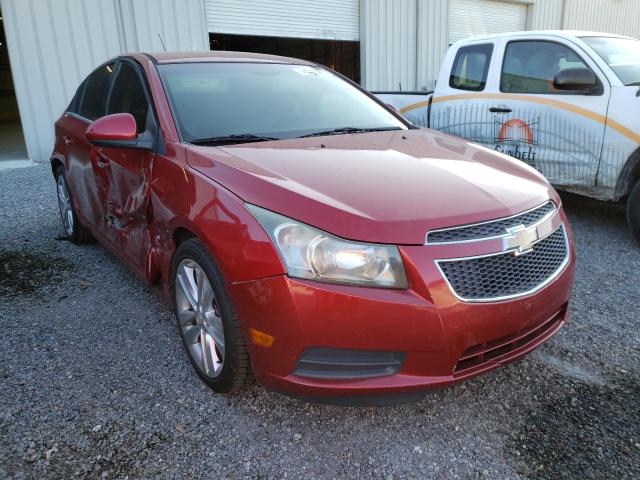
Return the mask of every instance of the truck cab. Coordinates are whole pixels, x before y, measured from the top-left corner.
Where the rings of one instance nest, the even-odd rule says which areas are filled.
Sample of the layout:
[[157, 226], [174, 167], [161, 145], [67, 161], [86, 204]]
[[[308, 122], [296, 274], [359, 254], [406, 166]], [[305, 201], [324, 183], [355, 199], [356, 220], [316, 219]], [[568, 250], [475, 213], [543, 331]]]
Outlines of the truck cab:
[[629, 221], [636, 237], [640, 236], [640, 41], [627, 37], [601, 33], [564, 31], [542, 31], [503, 34], [466, 39], [452, 45], [444, 58], [433, 95], [383, 95], [382, 99], [395, 107], [414, 123], [468, 139], [527, 163], [541, 172], [557, 188], [604, 200], [617, 200], [629, 196]]

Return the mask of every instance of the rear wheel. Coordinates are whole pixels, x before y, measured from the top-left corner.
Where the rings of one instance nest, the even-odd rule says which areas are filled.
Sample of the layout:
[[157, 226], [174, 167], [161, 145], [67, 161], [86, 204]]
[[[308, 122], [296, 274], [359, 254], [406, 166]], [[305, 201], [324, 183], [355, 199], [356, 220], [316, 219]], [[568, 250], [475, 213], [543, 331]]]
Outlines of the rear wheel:
[[177, 320], [184, 346], [197, 373], [208, 386], [218, 393], [231, 393], [239, 390], [251, 382], [252, 378], [249, 357], [241, 326], [231, 300], [227, 294], [224, 280], [211, 256], [199, 240], [191, 239], [180, 244], [174, 257], [172, 268], [172, 282]]
[[640, 243], [640, 180], [638, 180], [632, 189], [627, 201], [627, 220], [630, 228], [636, 240]]
[[74, 208], [70, 191], [66, 178], [66, 172], [64, 167], [60, 165], [55, 170], [56, 188], [59, 208], [64, 230], [68, 239], [77, 244], [89, 242], [91, 238], [90, 233], [80, 222]]

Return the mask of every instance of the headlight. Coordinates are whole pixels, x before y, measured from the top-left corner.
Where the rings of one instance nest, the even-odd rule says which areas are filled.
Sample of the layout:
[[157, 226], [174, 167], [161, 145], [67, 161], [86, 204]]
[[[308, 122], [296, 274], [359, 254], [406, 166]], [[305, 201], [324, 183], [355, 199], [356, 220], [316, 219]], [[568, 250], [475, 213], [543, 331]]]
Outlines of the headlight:
[[248, 208], [263, 226], [271, 238], [286, 266], [289, 276], [333, 283], [402, 289], [409, 288], [399, 250], [396, 246], [377, 244], [369, 244], [344, 240], [305, 224], [247, 203]]

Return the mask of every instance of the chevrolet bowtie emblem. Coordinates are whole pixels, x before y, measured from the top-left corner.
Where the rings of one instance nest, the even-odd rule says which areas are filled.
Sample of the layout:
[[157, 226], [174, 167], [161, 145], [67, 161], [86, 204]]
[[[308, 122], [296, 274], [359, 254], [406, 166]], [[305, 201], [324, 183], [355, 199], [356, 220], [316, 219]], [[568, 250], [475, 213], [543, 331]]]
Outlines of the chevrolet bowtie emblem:
[[518, 225], [518, 226], [507, 229], [507, 235], [503, 241], [504, 250], [514, 250], [514, 255], [518, 256], [529, 252], [533, 249], [533, 245], [539, 238], [537, 227], [533, 226], [528, 228], [523, 225]]

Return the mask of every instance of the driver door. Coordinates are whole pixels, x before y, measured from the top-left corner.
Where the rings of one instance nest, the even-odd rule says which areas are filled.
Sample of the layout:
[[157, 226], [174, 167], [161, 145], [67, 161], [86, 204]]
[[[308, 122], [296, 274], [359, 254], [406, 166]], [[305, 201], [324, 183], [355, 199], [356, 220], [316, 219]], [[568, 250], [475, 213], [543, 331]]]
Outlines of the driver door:
[[[92, 163], [94, 167], [98, 193], [103, 207], [107, 240], [138, 267], [143, 270], [150, 248], [149, 226], [147, 212], [150, 195], [150, 177], [154, 153], [144, 149], [98, 147], [94, 146], [92, 150]], [[155, 135], [156, 127], [148, 93], [142, 81], [142, 73], [135, 64], [121, 60], [117, 65], [114, 80], [107, 101], [107, 114], [130, 113], [136, 121], [138, 135]]]
[[[605, 131], [605, 123], [610, 94], [610, 85], [590, 57], [568, 41], [555, 37], [541, 38], [537, 39], [525, 38], [505, 41], [503, 60], [497, 81], [498, 91], [488, 108], [493, 115], [493, 148], [525, 162], [539, 170], [552, 184], [572, 190], [584, 191], [595, 187]], [[566, 69], [590, 69], [597, 79], [597, 86], [590, 90], [570, 91], [557, 89], [553, 84], [557, 74]]]

